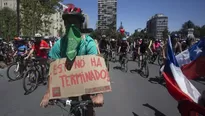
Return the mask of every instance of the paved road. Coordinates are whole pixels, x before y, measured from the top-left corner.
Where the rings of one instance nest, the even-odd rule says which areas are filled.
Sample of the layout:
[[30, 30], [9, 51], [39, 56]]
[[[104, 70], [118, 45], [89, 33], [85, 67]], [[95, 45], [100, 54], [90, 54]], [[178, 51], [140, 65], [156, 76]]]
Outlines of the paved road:
[[[150, 83], [149, 79], [153, 80], [158, 74], [159, 66], [155, 65], [149, 65], [150, 71], [150, 78], [145, 78], [141, 77], [138, 73], [134, 74], [129, 72], [128, 73], [124, 73], [119, 70], [115, 69], [115, 70], [111, 68], [110, 75], [114, 83], [112, 83], [112, 92], [105, 94], [105, 102], [104, 107], [100, 108], [96, 108], [97, 116], [179, 116], [180, 114], [178, 113], [176, 101], [170, 96], [165, 87], [161, 85], [156, 82]], [[54, 106], [54, 107], [43, 109], [38, 106], [44, 93], [47, 87], [43, 86], [38, 87], [36, 91], [28, 95], [24, 95], [24, 91], [22, 85], [22, 80], [17, 81], [13, 82], [8, 82], [5, 70], [1, 70], [0, 73], [3, 77], [0, 77], [0, 90], [1, 94], [0, 105], [1, 106], [0, 111], [0, 116], [61, 116], [62, 112], [60, 108]], [[205, 90], [205, 86], [197, 82], [193, 82], [197, 87], [200, 91]], [[136, 62], [129, 62], [129, 69], [136, 69]], [[111, 63], [111, 67], [114, 67], [118, 65], [118, 63]]]

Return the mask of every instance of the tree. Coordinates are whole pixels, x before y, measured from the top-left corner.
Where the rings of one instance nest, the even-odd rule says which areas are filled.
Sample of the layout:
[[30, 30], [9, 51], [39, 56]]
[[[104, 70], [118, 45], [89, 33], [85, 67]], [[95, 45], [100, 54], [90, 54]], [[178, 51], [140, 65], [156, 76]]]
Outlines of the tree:
[[44, 28], [49, 26], [52, 22], [50, 16], [56, 12], [57, 5], [58, 6], [59, 6], [58, 2], [62, 0], [21, 0], [21, 7], [20, 11], [22, 16], [21, 17], [21, 23], [22, 31], [24, 35], [33, 35], [37, 32], [38, 32], [48, 31], [49, 30]]
[[94, 39], [100, 40], [100, 39], [102, 36], [102, 31], [98, 29], [94, 30], [94, 31], [90, 33], [90, 36]]
[[200, 30], [200, 35], [201, 37], [205, 37], [205, 25], [203, 25]]
[[64, 33], [63, 30], [63, 26], [61, 25], [59, 30], [58, 31], [59, 36], [62, 37]]
[[191, 21], [190, 20], [186, 22], [182, 25], [182, 29], [180, 30], [182, 33], [182, 35], [187, 35], [189, 27], [190, 28], [194, 28], [195, 26], [195, 24]]
[[0, 37], [1, 37], [7, 40], [8, 41], [12, 39], [16, 34], [17, 36], [17, 24], [16, 26], [17, 19], [17, 15], [15, 11], [14, 11], [9, 8], [6, 7], [0, 10]]
[[169, 32], [167, 28], [162, 32], [163, 36], [163, 38], [165, 41], [168, 37]]
[[194, 29], [194, 35], [196, 38], [200, 38], [200, 33], [201, 27], [199, 26], [195, 26]]

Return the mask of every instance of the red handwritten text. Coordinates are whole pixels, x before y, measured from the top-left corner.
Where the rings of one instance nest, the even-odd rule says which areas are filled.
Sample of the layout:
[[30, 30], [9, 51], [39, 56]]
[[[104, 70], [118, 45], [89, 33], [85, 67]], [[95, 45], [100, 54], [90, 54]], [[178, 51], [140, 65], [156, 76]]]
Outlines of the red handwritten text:
[[100, 58], [98, 58], [94, 57], [90, 59], [91, 63], [91, 66], [100, 67], [102, 67], [102, 64]]
[[62, 83], [62, 87], [67, 87], [80, 84], [86, 83], [92, 81], [96, 81], [100, 79], [105, 80], [109, 82], [110, 80], [110, 78], [107, 70], [103, 70], [99, 71], [95, 70], [92, 70], [87, 72], [83, 72], [76, 74], [67, 75], [65, 74], [58, 77], [60, 78]]
[[75, 60], [74, 65], [75, 70], [77, 68], [83, 68], [85, 65], [85, 61], [82, 59], [78, 60]]
[[65, 66], [65, 63], [62, 63], [58, 65], [54, 64], [53, 69], [53, 75], [57, 75], [57, 74], [65, 72], [67, 70]]

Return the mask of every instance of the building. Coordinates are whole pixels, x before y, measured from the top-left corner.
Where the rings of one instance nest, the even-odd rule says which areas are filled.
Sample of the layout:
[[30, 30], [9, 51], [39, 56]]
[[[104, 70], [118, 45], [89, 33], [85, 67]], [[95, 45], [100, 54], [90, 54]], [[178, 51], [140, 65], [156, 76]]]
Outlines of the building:
[[59, 36], [60, 32], [58, 31], [62, 31], [63, 34], [65, 31], [64, 22], [62, 18], [62, 13], [64, 12], [60, 11], [55, 12], [57, 13], [51, 15], [52, 22], [50, 26], [50, 36]]
[[147, 33], [154, 37], [154, 38], [159, 39], [163, 39], [163, 31], [166, 29], [168, 29], [168, 17], [162, 14], [156, 14], [153, 16], [148, 20], [146, 25]]
[[[65, 28], [63, 18], [62, 20], [63, 9], [61, 9], [56, 12], [56, 13], [51, 16], [52, 22], [52, 24], [50, 26], [50, 35], [53, 36], [59, 36], [60, 32], [59, 34], [60, 29], [63, 33], [64, 35], [65, 31]], [[88, 15], [84, 13], [85, 19], [84, 23], [83, 24], [83, 29], [87, 29], [88, 27], [88, 23], [89, 19]], [[67, 6], [70, 5], [74, 5], [72, 4], [66, 4]]]
[[83, 24], [83, 29], [87, 29], [89, 24], [89, 18], [87, 14], [84, 14], [85, 20]]
[[98, 22], [97, 26], [98, 24], [98, 29], [103, 30], [105, 30], [109, 28], [109, 25], [114, 24], [114, 27], [116, 31], [116, 24], [117, 20], [116, 22], [117, 18], [116, 20], [117, 16], [117, 0], [98, 0]]
[[0, 9], [1, 9], [5, 7], [7, 7], [11, 9], [16, 11], [16, 6], [17, 8], [16, 4], [16, 0], [0, 0]]

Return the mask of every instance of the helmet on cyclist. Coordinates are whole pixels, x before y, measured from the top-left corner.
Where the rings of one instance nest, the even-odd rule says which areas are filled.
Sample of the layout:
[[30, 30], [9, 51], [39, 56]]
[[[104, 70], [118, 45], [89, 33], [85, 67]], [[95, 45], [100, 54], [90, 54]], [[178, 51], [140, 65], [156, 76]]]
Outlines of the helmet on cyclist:
[[45, 40], [49, 40], [50, 39], [49, 36], [45, 36], [44, 39]]
[[180, 37], [176, 34], [172, 34], [170, 38], [172, 43], [174, 44], [178, 41], [176, 40]]
[[42, 36], [41, 34], [37, 33], [36, 32], [34, 39], [35, 37], [35, 42], [38, 43], [40, 43]]
[[38, 33], [36, 33], [35, 36], [35, 38], [42, 38], [42, 35]]
[[106, 35], [102, 35], [102, 38], [106, 38]]
[[81, 8], [78, 8], [73, 5], [69, 5], [68, 8], [65, 9], [62, 16], [63, 20], [66, 20], [71, 17], [74, 16], [78, 17], [80, 19], [81, 23], [83, 23], [85, 19], [84, 14], [83, 16]]
[[172, 34], [171, 37], [171, 39], [179, 38], [180, 37], [176, 34]]
[[159, 42], [159, 39], [157, 39], [156, 38], [155, 43]]
[[126, 41], [128, 39], [124, 37], [124, 38], [121, 39], [124, 41]]

